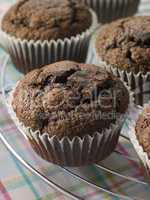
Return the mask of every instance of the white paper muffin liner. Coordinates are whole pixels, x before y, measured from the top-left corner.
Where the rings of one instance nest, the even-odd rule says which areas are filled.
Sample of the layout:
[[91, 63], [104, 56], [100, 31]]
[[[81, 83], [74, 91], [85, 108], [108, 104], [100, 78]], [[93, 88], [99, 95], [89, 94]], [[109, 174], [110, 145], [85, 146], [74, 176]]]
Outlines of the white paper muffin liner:
[[[87, 134], [83, 138], [77, 136], [72, 139], [66, 136], [60, 139], [56, 136], [50, 137], [48, 133], [42, 134], [38, 131], [32, 131], [30, 127], [25, 127], [18, 119], [12, 107], [12, 103], [14, 88], [9, 97], [7, 107], [8, 105], [8, 110], [11, 117], [14, 122], [18, 128], [24, 136], [30, 143], [35, 152], [39, 155], [44, 159], [55, 164], [63, 166], [80, 166], [87, 165], [91, 163], [96, 163], [106, 158], [113, 152], [117, 145], [120, 133], [122, 127], [127, 114], [133, 105], [133, 95], [134, 94], [130, 93], [130, 102], [127, 113], [120, 115], [117, 120], [116, 123], [111, 125], [109, 129], [106, 129], [99, 133], [98, 131], [91, 136]], [[129, 92], [129, 87], [128, 90]]]
[[[150, 158], [149, 158], [147, 153], [145, 152], [143, 148], [140, 144], [136, 135], [135, 129], [137, 120], [139, 119], [139, 117], [143, 111], [146, 106], [148, 106], [148, 104], [144, 104], [144, 107], [138, 107], [138, 109], [136, 108], [132, 109], [129, 115], [129, 119], [127, 119], [127, 123], [126, 121], [128, 128], [128, 133], [130, 140], [134, 147], [134, 148], [143, 164], [143, 165], [145, 169], [146, 174], [150, 177]], [[133, 114], [134, 112], [134, 116]]]
[[77, 35], [70, 38], [60, 39], [56, 40], [44, 41], [22, 40], [18, 38], [13, 37], [1, 30], [0, 33], [1, 40], [0, 42], [5, 51], [9, 53], [11, 57], [13, 62], [19, 71], [26, 73], [30, 71], [35, 68], [43, 66], [57, 61], [66, 60], [80, 61], [81, 62], [85, 61], [86, 56], [87, 54], [90, 37], [96, 28], [98, 24], [97, 16], [96, 16], [95, 12], [90, 9], [90, 10], [92, 17], [92, 24], [89, 29], [82, 33]]
[[118, 19], [124, 17], [131, 16], [135, 14], [137, 12], [140, 1], [141, 0], [81, 0], [83, 3], [93, 9], [97, 14], [99, 22], [104, 23], [110, 22], [116, 19]]
[[128, 72], [124, 70], [122, 70], [116, 67], [116, 68], [112, 66], [101, 60], [101, 59], [97, 54], [95, 44], [96, 38], [99, 32], [99, 29], [92, 37], [89, 48], [89, 50], [87, 58], [87, 63], [94, 64], [105, 68], [116, 76], [118, 77], [130, 87], [133, 92], [134, 90], [135, 99], [135, 103], [138, 105], [144, 105], [144, 104], [149, 102], [150, 100], [150, 72], [148, 72], [145, 74], [144, 74], [141, 72], [137, 73], [137, 74], [133, 72]]

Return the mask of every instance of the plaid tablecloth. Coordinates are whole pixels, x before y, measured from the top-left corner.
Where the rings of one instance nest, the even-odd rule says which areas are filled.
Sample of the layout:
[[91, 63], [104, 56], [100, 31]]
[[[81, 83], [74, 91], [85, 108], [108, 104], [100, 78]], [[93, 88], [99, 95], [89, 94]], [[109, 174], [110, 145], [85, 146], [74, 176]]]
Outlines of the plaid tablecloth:
[[[0, 143], [0, 200], [63, 200], [70, 199], [57, 192], [50, 187], [34, 175], [27, 170], [13, 157], [2, 143]], [[32, 160], [34, 166], [41, 169], [48, 176], [52, 178], [57, 182], [60, 181], [61, 185], [78, 194], [84, 196], [85, 199], [94, 200], [121, 200], [121, 198], [113, 197], [105, 193], [99, 191], [87, 185], [82, 182], [72, 178], [55, 166], [42, 161], [31, 151], [31, 153], [25, 156], [28, 160]], [[149, 198], [150, 190], [148, 186], [144, 186], [140, 184], [129, 181], [113, 176], [109, 173], [105, 173], [94, 166], [90, 166], [82, 169], [77, 169], [77, 172], [81, 175], [85, 177], [89, 177], [95, 183], [115, 192], [123, 193], [129, 196], [134, 196], [134, 194], [142, 200], [148, 200]], [[30, 147], [28, 143], [18, 137], [16, 133], [16, 129], [13, 123], [9, 119], [4, 105], [0, 101], [0, 125], [6, 133], [10, 139], [12, 134], [13, 143], [16, 147], [19, 152], [25, 151], [29, 152]], [[106, 164], [114, 168], [122, 174], [127, 174], [134, 177], [143, 180], [143, 173], [139, 165], [135, 162], [130, 160], [124, 159], [120, 156], [115, 156], [111, 159], [106, 160], [104, 164]], [[124, 145], [119, 145], [118, 148], [121, 151], [127, 156], [131, 156], [133, 153], [132, 145], [128, 143], [124, 143]], [[0, 0], [0, 15], [7, 9], [10, 4], [16, 1], [8, 0]], [[143, 0], [143, 3], [140, 8], [140, 13], [143, 14], [143, 11], [148, 14], [150, 10], [150, 0]], [[10, 66], [11, 79], [16, 79], [18, 75], [14, 69]], [[4, 52], [0, 49], [0, 63], [1, 65], [4, 56]]]

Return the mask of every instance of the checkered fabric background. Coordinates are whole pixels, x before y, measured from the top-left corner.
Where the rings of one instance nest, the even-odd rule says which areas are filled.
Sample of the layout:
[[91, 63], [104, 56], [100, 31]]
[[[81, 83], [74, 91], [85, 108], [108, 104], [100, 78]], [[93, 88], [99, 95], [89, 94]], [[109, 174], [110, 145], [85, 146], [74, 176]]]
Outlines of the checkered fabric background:
[[[70, 199], [61, 194], [62, 193], [57, 192], [46, 184], [40, 179], [31, 173], [27, 170], [13, 157], [2, 143], [0, 143], [0, 200], [66, 200]], [[83, 197], [83, 199], [94, 200], [122, 200], [122, 198], [117, 198], [95, 189], [82, 182], [77, 180], [70, 176], [64, 171], [58, 167], [46, 162], [41, 160], [32, 150], [29, 145], [22, 136], [18, 134], [18, 132], [16, 128], [9, 118], [6, 109], [0, 101], [0, 127], [3, 131], [13, 147], [27, 160], [35, 167], [52, 180], [55, 181], [70, 191], [75, 193]], [[94, 166], [91, 166], [78, 169], [74, 169], [78, 174], [93, 181], [95, 183], [114, 192], [124, 194], [133, 197], [137, 197], [142, 200], [149, 200], [150, 188], [147, 186], [143, 185], [117, 177], [98, 169]], [[127, 160], [120, 156], [114, 154], [102, 164], [109, 166], [119, 172], [120, 174], [129, 175], [139, 179], [139, 180], [143, 180], [143, 174], [142, 170], [136, 161]], [[122, 141], [117, 148], [127, 156], [132, 156], [134, 152], [131, 144]], [[149, 14], [150, 8], [150, 0], [143, 0], [140, 7], [139, 12], [141, 14]], [[16, 1], [10, 0], [0, 0], [0, 15], [7, 10], [10, 5]], [[18, 80], [19, 75], [16, 71], [9, 62], [8, 66], [9, 74], [11, 74], [11, 80]], [[0, 65], [2, 65], [4, 56], [4, 52], [0, 48]], [[7, 77], [8, 84], [10, 80], [9, 77]]]

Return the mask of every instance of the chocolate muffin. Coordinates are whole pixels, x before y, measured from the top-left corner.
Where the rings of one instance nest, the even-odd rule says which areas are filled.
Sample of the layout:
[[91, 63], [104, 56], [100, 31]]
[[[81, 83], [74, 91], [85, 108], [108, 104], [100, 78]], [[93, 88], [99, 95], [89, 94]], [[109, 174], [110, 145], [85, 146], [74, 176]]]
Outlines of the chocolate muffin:
[[79, 1], [73, 0], [41, 0], [20, 0], [15, 5], [10, 8], [4, 17], [2, 21], [2, 30], [7, 33], [17, 38], [29, 40], [33, 40], [37, 41], [38, 40], [42, 41], [45, 40], [58, 39], [62, 39], [66, 37], [69, 38], [78, 34], [82, 33], [90, 27], [92, 23], [92, 17], [90, 12], [85, 6], [80, 4]]
[[98, 57], [103, 61], [104, 61], [113, 66], [125, 71], [130, 72], [136, 73], [140, 72], [146, 74], [144, 73], [150, 72], [150, 16], [134, 16], [136, 17], [123, 18], [125, 19], [118, 20], [111, 23], [103, 26], [100, 30], [96, 41], [96, 49]]
[[135, 132], [138, 140], [140, 144], [143, 148], [146, 153], [147, 151], [147, 153], [150, 159], [150, 106], [146, 106], [143, 112], [139, 118], [136, 124]]
[[63, 62], [58, 62], [33, 71], [27, 74], [19, 83], [14, 91], [12, 105], [18, 119], [27, 127], [31, 127], [32, 130], [40, 130], [40, 133], [48, 133], [50, 137], [56, 135], [60, 138], [67, 136], [70, 138], [77, 136], [91, 135], [96, 132], [110, 127], [110, 124], [115, 123], [119, 114], [124, 114], [127, 110], [129, 103], [129, 94], [127, 89], [119, 79], [106, 71], [96, 66], [68, 61], [61, 61]]
[[33, 69], [40, 68], [45, 65], [64, 60], [70, 60], [80, 62], [85, 62], [87, 54], [90, 38], [92, 34], [97, 26], [97, 17], [95, 13], [90, 9], [83, 5], [81, 5], [79, 1], [73, 0], [41, 0], [23, 0], [19, 1], [8, 10], [2, 21], [2, 30], [0, 31], [1, 39], [1, 44], [5, 51], [10, 54], [12, 62], [13, 62], [15, 67], [21, 72], [25, 74], [33, 70]]

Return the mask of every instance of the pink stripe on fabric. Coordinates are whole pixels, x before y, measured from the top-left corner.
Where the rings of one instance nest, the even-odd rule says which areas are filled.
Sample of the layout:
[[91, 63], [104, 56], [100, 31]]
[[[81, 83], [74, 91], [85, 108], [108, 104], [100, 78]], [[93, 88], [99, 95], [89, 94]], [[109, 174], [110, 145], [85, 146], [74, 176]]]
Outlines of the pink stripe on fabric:
[[11, 196], [10, 198], [9, 194], [6, 189], [2, 183], [1, 181], [0, 184], [0, 194], [1, 192], [5, 200], [11, 200]]
[[[132, 160], [128, 160], [128, 161], [132, 166], [136, 168], [136, 170], [140, 173], [137, 175], [141, 176], [144, 176], [142, 168], [134, 161]], [[122, 145], [119, 144], [118, 146], [120, 150], [125, 154], [123, 155], [130, 156], [129, 154]]]

